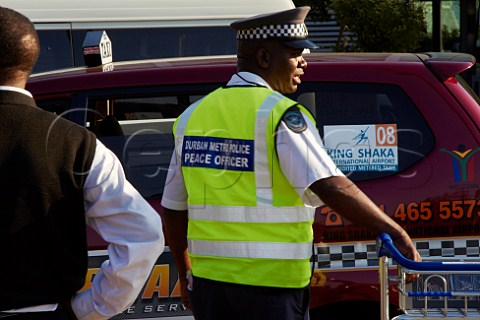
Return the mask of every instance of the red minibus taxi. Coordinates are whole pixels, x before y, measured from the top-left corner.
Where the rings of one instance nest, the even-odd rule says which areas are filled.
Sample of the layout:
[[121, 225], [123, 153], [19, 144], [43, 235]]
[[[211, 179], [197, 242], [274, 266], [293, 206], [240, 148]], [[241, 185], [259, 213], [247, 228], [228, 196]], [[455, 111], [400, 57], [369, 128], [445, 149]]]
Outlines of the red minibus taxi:
[[[309, 64], [298, 90], [291, 97], [309, 108], [316, 118], [319, 131], [329, 154], [339, 168], [347, 175], [390, 216], [407, 230], [424, 259], [448, 259], [479, 260], [480, 208], [480, 109], [477, 96], [459, 75], [475, 65], [475, 58], [465, 53], [312, 53], [304, 55]], [[216, 88], [225, 84], [236, 70], [236, 58], [232, 56], [212, 56], [200, 58], [177, 58], [113, 63], [107, 68], [78, 68], [33, 75], [27, 87], [33, 94], [39, 107], [55, 113], [90, 129], [116, 153], [123, 163], [128, 179], [161, 214], [160, 202], [173, 146], [171, 127], [176, 117], [188, 106]], [[375, 234], [344, 219], [326, 206], [318, 208], [314, 225], [315, 243], [312, 256], [311, 319], [344, 319], [356, 317], [375, 319], [379, 317], [378, 260], [375, 249]], [[183, 308], [179, 296], [178, 275], [168, 248], [160, 257], [135, 304], [117, 318], [126, 319], [175, 317], [191, 319], [191, 311]], [[94, 234], [89, 233], [90, 267], [85, 285], [86, 289], [106, 255], [104, 242]], [[103, 119], [112, 115], [118, 120], [123, 132], [109, 134], [100, 129]], [[397, 311], [398, 296], [394, 292], [390, 295], [392, 316]]]

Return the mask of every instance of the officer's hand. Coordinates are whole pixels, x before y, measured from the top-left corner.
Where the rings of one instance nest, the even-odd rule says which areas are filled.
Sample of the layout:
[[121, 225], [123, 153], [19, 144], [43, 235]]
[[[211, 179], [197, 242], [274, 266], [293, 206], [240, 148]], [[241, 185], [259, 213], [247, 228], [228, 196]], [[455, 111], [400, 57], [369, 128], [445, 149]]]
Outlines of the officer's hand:
[[[418, 261], [422, 261], [420, 254], [419, 254], [410, 238], [407, 236], [403, 236], [405, 237], [400, 237], [396, 239], [392, 239], [395, 247], [407, 258], [411, 260]], [[407, 283], [409, 283], [417, 280], [419, 276], [418, 274], [408, 274], [407, 273], [406, 278]]]

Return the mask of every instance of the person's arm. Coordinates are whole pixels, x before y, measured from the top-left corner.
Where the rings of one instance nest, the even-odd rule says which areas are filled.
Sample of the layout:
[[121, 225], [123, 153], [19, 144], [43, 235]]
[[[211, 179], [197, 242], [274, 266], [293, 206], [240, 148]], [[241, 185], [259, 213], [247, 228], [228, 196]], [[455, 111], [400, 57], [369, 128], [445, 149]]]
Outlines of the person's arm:
[[396, 245], [405, 256], [420, 261], [420, 257], [406, 231], [385, 213], [336, 167], [324, 148], [323, 144], [315, 125], [305, 114], [302, 119], [306, 124], [306, 129], [300, 132], [293, 132], [289, 127], [286, 121], [282, 121], [277, 130], [277, 151], [282, 171], [307, 206], [317, 207], [325, 204], [333, 210], [355, 224], [362, 225], [376, 232], [386, 232], [390, 234]]
[[182, 304], [189, 309], [190, 305], [187, 293], [187, 284], [188, 286], [187, 271], [191, 271], [191, 264], [188, 255], [187, 233], [188, 223], [188, 211], [185, 210], [181, 211], [172, 210], [167, 208], [163, 208], [163, 220], [165, 227], [165, 234], [167, 241], [167, 243], [173, 255], [178, 272], [181, 289]]
[[346, 219], [355, 224], [364, 226], [375, 232], [386, 232], [391, 236], [395, 245], [405, 257], [415, 260], [420, 261], [421, 259], [415, 247], [407, 233], [404, 229], [386, 214], [348, 178], [343, 176], [334, 176], [319, 180], [313, 183], [310, 188], [326, 205]]
[[108, 251], [109, 259], [102, 264], [101, 268], [95, 276], [91, 288], [76, 295], [72, 299], [72, 308], [77, 318], [82, 320], [99, 319], [107, 319], [122, 312], [132, 304], [138, 296], [148, 277], [154, 264], [164, 248], [164, 240], [160, 216], [125, 178], [122, 166], [114, 154], [97, 140], [97, 146], [93, 163], [84, 187], [84, 194], [87, 224], [93, 228], [105, 241], [109, 242]]
[[334, 176], [316, 181], [309, 187], [327, 206], [353, 223], [366, 226], [374, 231], [389, 233], [392, 238], [404, 237], [406, 232], [387, 215], [362, 192], [351, 180], [346, 177], [340, 176]]
[[162, 218], [165, 226], [165, 234], [168, 245], [173, 255], [177, 269], [181, 288], [181, 294], [182, 302], [185, 307], [190, 308], [189, 298], [187, 292], [188, 279], [186, 273], [191, 271], [191, 264], [188, 255], [187, 233], [188, 225], [188, 214], [187, 193], [180, 163], [181, 163], [179, 154], [174, 151], [171, 159], [161, 202], [163, 210]]

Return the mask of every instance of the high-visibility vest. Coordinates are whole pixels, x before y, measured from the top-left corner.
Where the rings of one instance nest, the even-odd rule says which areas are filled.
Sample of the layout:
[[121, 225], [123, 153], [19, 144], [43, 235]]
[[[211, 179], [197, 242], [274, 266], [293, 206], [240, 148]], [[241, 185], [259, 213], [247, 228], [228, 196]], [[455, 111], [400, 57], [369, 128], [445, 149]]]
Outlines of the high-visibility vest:
[[304, 107], [274, 91], [264, 87], [221, 87], [188, 108], [177, 120], [174, 127], [177, 149], [181, 154], [182, 170], [188, 195], [189, 222], [188, 227], [188, 245], [193, 275], [208, 279], [239, 284], [291, 288], [302, 288], [309, 284], [311, 273], [310, 259], [312, 252], [314, 209], [306, 206], [281, 171], [275, 147], [275, 135], [277, 127], [285, 111], [295, 105], [309, 114]]

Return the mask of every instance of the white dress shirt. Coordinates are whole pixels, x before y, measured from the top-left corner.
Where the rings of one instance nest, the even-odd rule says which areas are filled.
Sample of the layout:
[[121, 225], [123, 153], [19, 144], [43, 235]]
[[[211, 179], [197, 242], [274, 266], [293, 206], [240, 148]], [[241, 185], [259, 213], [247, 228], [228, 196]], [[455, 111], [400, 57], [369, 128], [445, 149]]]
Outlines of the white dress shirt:
[[[298, 133], [291, 131], [283, 121], [278, 126], [276, 138], [276, 149], [282, 171], [290, 183], [295, 189], [303, 201], [305, 205], [313, 207], [318, 207], [324, 204], [319, 197], [309, 189], [309, 186], [318, 180], [333, 176], [342, 176], [344, 175], [336, 166], [327, 153], [323, 145], [321, 138], [315, 125], [307, 115], [303, 114], [307, 127], [305, 131]], [[162, 205], [167, 208], [180, 211], [188, 209], [187, 198], [187, 194], [183, 178], [181, 167], [181, 155], [177, 152], [173, 152], [162, 200]], [[247, 72], [241, 72], [232, 76], [226, 86], [263, 86], [271, 89], [267, 82], [257, 75]], [[177, 146], [176, 151], [181, 150]]]
[[164, 239], [160, 216], [125, 178], [123, 169], [120, 162], [112, 152], [97, 140], [97, 145], [92, 166], [84, 186], [84, 193], [87, 224], [95, 230], [105, 240], [109, 242], [108, 251], [109, 259], [102, 264], [101, 268], [94, 278], [91, 289], [81, 292], [72, 298], [72, 307], [79, 320], [107, 319], [125, 310], [134, 302], [147, 279], [154, 264], [164, 248]]

